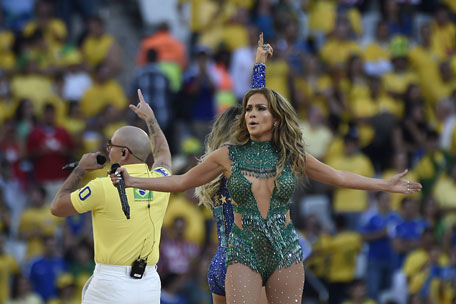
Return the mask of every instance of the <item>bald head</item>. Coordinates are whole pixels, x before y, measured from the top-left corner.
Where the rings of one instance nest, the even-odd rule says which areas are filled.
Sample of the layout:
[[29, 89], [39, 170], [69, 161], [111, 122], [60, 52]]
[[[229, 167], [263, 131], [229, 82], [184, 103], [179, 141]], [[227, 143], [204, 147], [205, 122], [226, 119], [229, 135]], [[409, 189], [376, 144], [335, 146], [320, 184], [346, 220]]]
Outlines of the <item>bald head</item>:
[[112, 137], [112, 141], [119, 145], [123, 145], [129, 148], [133, 153], [142, 160], [145, 161], [151, 150], [149, 138], [146, 132], [141, 129], [137, 127], [130, 126], [126, 126], [117, 130]]

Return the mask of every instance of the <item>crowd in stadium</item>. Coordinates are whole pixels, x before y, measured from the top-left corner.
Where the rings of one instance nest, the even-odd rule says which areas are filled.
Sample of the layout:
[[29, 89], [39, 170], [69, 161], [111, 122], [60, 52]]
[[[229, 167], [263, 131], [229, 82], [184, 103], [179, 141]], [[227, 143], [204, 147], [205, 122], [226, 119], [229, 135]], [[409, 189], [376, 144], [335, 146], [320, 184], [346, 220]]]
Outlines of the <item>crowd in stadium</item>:
[[[137, 103], [136, 89], [142, 90], [170, 144], [176, 173], [183, 172], [195, 165], [204, 151], [204, 140], [216, 115], [237, 104], [249, 89], [259, 33], [275, 52], [266, 65], [266, 86], [279, 92], [293, 104], [301, 120], [301, 128], [309, 153], [337, 169], [350, 171], [367, 176], [388, 178], [408, 168], [407, 179], [421, 183], [424, 190], [414, 195], [380, 193], [334, 188], [304, 179], [295, 194], [292, 215], [294, 224], [312, 246], [312, 253], [305, 262], [306, 278], [303, 303], [455, 303], [456, 299], [456, 57], [456, 2], [452, 0], [182, 0], [175, 4], [178, 16], [190, 5], [187, 40], [179, 40], [168, 23], [161, 22], [138, 44], [135, 71], [125, 85], [117, 80], [124, 71], [125, 52], [115, 33], [106, 31], [107, 20], [97, 13], [100, 8], [91, 1], [2, 0], [0, 29], [0, 303], [80, 303], [81, 289], [94, 270], [93, 243], [90, 213], [60, 219], [51, 215], [48, 205], [68, 174], [60, 169], [63, 165], [79, 159], [83, 153], [106, 150], [106, 142], [120, 126], [131, 125], [148, 129], [128, 108], [129, 103]], [[211, 303], [207, 283], [208, 263], [218, 243], [211, 210], [199, 206], [193, 191], [172, 194], [164, 222], [158, 268], [162, 282], [162, 303]], [[75, 13], [80, 15], [84, 28], [76, 33], [71, 22]], [[98, 176], [106, 176], [106, 168], [86, 175], [86, 182]]]

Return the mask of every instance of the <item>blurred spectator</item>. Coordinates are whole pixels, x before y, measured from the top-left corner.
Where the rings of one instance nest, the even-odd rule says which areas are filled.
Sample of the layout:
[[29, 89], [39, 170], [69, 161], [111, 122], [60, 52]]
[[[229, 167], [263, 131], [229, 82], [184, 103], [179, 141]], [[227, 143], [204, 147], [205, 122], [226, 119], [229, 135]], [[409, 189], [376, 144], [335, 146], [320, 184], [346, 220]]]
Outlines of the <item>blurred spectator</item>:
[[[327, 162], [328, 164], [338, 170], [345, 170], [349, 169], [353, 172], [369, 177], [374, 175], [374, 170], [369, 159], [359, 151], [359, 135], [356, 129], [351, 129], [348, 134], [344, 136], [344, 151], [342, 155], [334, 156], [334, 158]], [[359, 224], [359, 220], [362, 212], [366, 210], [368, 206], [367, 195], [366, 191], [338, 188], [334, 190], [333, 205], [333, 212], [340, 214], [344, 214], [348, 221], [346, 226], [350, 229], [357, 229]]]
[[203, 143], [205, 135], [209, 133], [208, 132], [213, 118], [216, 112], [215, 96], [216, 88], [216, 80], [212, 71], [214, 68], [213, 64], [210, 59], [207, 49], [201, 48], [198, 52], [196, 59], [192, 66], [188, 69], [184, 75], [184, 85], [183, 83], [184, 96], [177, 107], [181, 108], [181, 117], [188, 119], [191, 124], [195, 136]]
[[438, 133], [434, 131], [428, 131], [425, 138], [426, 142], [423, 144], [426, 150], [424, 155], [416, 166], [416, 172], [420, 182], [423, 186], [422, 192], [422, 196], [425, 197], [433, 192], [435, 184], [438, 179], [445, 171], [452, 164], [453, 156], [444, 150], [439, 148], [439, 142]]
[[[12, 229], [11, 230], [12, 222], [12, 218], [10, 208], [6, 202], [3, 195], [3, 190], [4, 189], [0, 188], [0, 233], [4, 232], [8, 235], [9, 235]], [[0, 245], [0, 252], [2, 248]]]
[[307, 145], [307, 152], [318, 159], [322, 160], [325, 156], [330, 143], [333, 138], [333, 136], [331, 131], [326, 124], [325, 118], [319, 107], [314, 106], [310, 106], [307, 111], [307, 119], [301, 122], [300, 127], [304, 138]]
[[303, 68], [305, 59], [308, 49], [306, 43], [299, 36], [299, 29], [297, 21], [291, 20], [287, 20], [282, 38], [277, 41], [277, 45], [283, 53], [284, 58], [287, 62], [291, 69], [294, 74], [299, 74], [303, 72]]
[[194, 190], [192, 189], [187, 191], [183, 194], [174, 194], [170, 199], [166, 213], [163, 222], [163, 226], [167, 229], [172, 229], [175, 220], [180, 217], [184, 218], [186, 223], [185, 225], [184, 238], [188, 241], [202, 246], [205, 238], [204, 215], [203, 217], [202, 207], [197, 206], [198, 202], [194, 195]]
[[19, 274], [13, 277], [11, 292], [11, 298], [5, 304], [43, 304], [44, 302], [39, 295], [33, 292], [31, 284], [29, 280], [24, 274]]
[[376, 27], [374, 40], [367, 44], [364, 48], [363, 54], [363, 58], [365, 62], [364, 68], [367, 74], [371, 76], [381, 76], [387, 72], [391, 71], [392, 67], [390, 61], [389, 36], [389, 29], [388, 24], [385, 20], [381, 20], [377, 23]]
[[443, 4], [441, 4], [436, 7], [434, 15], [434, 21], [431, 26], [431, 44], [434, 51], [438, 56], [440, 60], [444, 60], [448, 56], [453, 55], [456, 50], [456, 44], [454, 40], [456, 33], [456, 29], [455, 25], [451, 21], [448, 7]]
[[62, 167], [69, 162], [71, 153], [73, 146], [70, 135], [66, 130], [60, 127], [56, 126], [56, 108], [51, 104], [47, 104], [44, 109], [43, 117], [41, 121], [31, 132], [27, 140], [27, 150], [28, 156], [33, 163], [36, 182], [43, 184], [47, 191], [48, 198], [52, 198], [68, 174], [62, 171]]
[[83, 287], [93, 273], [95, 266], [93, 255], [93, 240], [82, 239], [71, 247], [67, 248], [66, 255], [67, 258], [65, 260], [69, 262], [69, 272], [72, 276], [74, 283], [77, 297], [81, 300]]
[[98, 16], [91, 16], [87, 25], [87, 35], [83, 40], [81, 46], [81, 51], [85, 61], [91, 69], [96, 71], [96, 67], [100, 65], [105, 65], [107, 68], [110, 75], [115, 74], [120, 71], [123, 60], [121, 60], [121, 54], [120, 47], [117, 43], [112, 35], [108, 33], [106, 33], [104, 20]]
[[246, 46], [237, 49], [232, 52], [230, 68], [230, 72], [233, 82], [233, 90], [235, 95], [238, 100], [242, 100], [242, 99], [245, 94], [251, 87], [251, 81], [252, 67], [254, 63], [255, 59], [259, 31], [257, 26], [253, 25], [250, 25], [247, 27], [249, 39], [249, 44]]
[[47, 45], [52, 53], [59, 51], [62, 47], [65, 40], [67, 36], [67, 29], [65, 23], [61, 20], [54, 17], [53, 12], [53, 6], [51, 0], [38, 0], [35, 4], [35, 18], [29, 21], [23, 29], [23, 33], [24, 37], [29, 37], [33, 35], [36, 31], [40, 31], [43, 33], [43, 37]]
[[67, 270], [67, 264], [64, 259], [59, 256], [59, 252], [55, 238], [51, 236], [43, 238], [44, 249], [43, 254], [30, 262], [30, 269], [29, 278], [34, 287], [34, 291], [40, 295], [44, 301], [46, 301], [53, 297], [57, 296], [57, 279], [63, 272]]
[[402, 269], [407, 278], [409, 293], [412, 294], [420, 294], [420, 296], [426, 299], [429, 297], [429, 289], [432, 277], [438, 275], [441, 266], [446, 266], [448, 263], [448, 257], [442, 253], [438, 245], [435, 241], [434, 232], [430, 229], [426, 229], [422, 234], [420, 247], [409, 253], [405, 261]]
[[140, 89], [145, 99], [149, 104], [156, 115], [159, 124], [169, 142], [171, 141], [171, 123], [173, 118], [172, 107], [171, 103], [172, 99], [169, 80], [166, 76], [160, 69], [157, 63], [157, 51], [151, 48], [147, 50], [146, 62], [145, 65], [141, 66], [137, 69], [132, 81], [130, 96], [130, 100], [136, 100], [137, 90]]
[[427, 223], [430, 230], [431, 228], [434, 232], [434, 235], [437, 241], [441, 242], [449, 230], [451, 230], [451, 226], [447, 226], [443, 219], [443, 214], [442, 209], [440, 209], [433, 195], [428, 197], [424, 199], [421, 203], [421, 213], [423, 218]]
[[90, 76], [83, 68], [82, 64], [83, 62], [81, 53], [77, 50], [72, 50], [63, 57], [62, 60], [66, 67], [64, 76], [63, 77], [63, 87], [62, 98], [67, 101], [79, 102], [82, 98], [85, 93], [92, 85], [92, 80]]
[[434, 104], [438, 99], [439, 76], [438, 63], [438, 56], [432, 46], [432, 36], [430, 23], [424, 23], [420, 28], [420, 43], [414, 46], [410, 51], [408, 57], [413, 68], [416, 72], [418, 77], [420, 86], [426, 99]]
[[123, 89], [119, 83], [115, 79], [111, 77], [110, 71], [108, 65], [102, 64], [95, 67], [95, 76], [93, 85], [85, 92], [80, 102], [82, 112], [86, 118], [91, 118], [99, 114], [107, 105], [111, 105], [120, 110], [124, 110], [127, 105], [127, 99]]
[[30, 99], [25, 98], [19, 101], [15, 112], [14, 119], [20, 142], [21, 142], [24, 146], [30, 133], [35, 126], [37, 122], [37, 118], [35, 114], [35, 107], [33, 103]]
[[349, 286], [355, 278], [356, 264], [357, 258], [362, 246], [362, 239], [360, 234], [354, 231], [348, 230], [347, 222], [344, 216], [340, 215], [336, 215], [334, 220], [336, 228], [336, 233], [330, 237], [325, 247], [325, 251], [327, 251], [329, 255], [328, 278], [328, 288], [330, 291], [329, 304], [334, 304], [341, 303], [346, 298]]
[[11, 214], [11, 222], [9, 234], [13, 237], [17, 237], [17, 231], [21, 215], [26, 203], [26, 196], [24, 192], [23, 188], [18, 179], [14, 176], [13, 171], [9, 162], [4, 159], [0, 159], [0, 183], [1, 195]]
[[4, 230], [0, 230], [0, 303], [5, 303], [9, 299], [10, 293], [10, 284], [11, 278], [19, 273], [19, 267], [15, 258], [5, 252], [5, 243], [7, 239], [7, 235]]
[[439, 124], [438, 128], [440, 129], [440, 148], [448, 151], [452, 153], [456, 152], [456, 114], [454, 108], [453, 99], [443, 99], [437, 104], [436, 111], [436, 117]]
[[167, 62], [171, 62], [177, 64], [181, 70], [185, 69], [188, 63], [187, 64], [186, 50], [184, 44], [172, 36], [170, 32], [169, 25], [166, 23], [162, 23], [157, 26], [157, 31], [153, 34], [143, 39], [140, 45], [136, 60], [136, 63], [141, 66], [147, 64], [147, 50], [153, 49], [157, 51], [158, 59], [159, 62], [163, 61]]
[[334, 66], [346, 62], [349, 57], [354, 54], [361, 54], [361, 48], [355, 40], [351, 39], [352, 35], [351, 36], [352, 29], [348, 19], [345, 15], [342, 14], [337, 16], [335, 24], [333, 33], [330, 37], [325, 43], [319, 53], [323, 61], [329, 66]]
[[58, 291], [58, 296], [51, 299], [46, 304], [76, 304], [81, 303], [81, 301], [76, 294], [75, 289], [75, 284], [74, 279], [72, 275], [68, 273], [61, 273], [57, 279], [56, 284]]
[[45, 104], [54, 96], [52, 88], [52, 80], [49, 78], [41, 74], [39, 69], [38, 62], [36, 59], [29, 58], [25, 60], [23, 74], [17, 74], [12, 78], [11, 83], [12, 96], [16, 99], [28, 99], [32, 101], [35, 113], [40, 117], [42, 116]]
[[368, 297], [367, 294], [367, 289], [366, 282], [365, 282], [361, 279], [357, 279], [352, 282], [348, 292], [349, 296], [347, 300], [343, 301], [342, 304], [376, 304], [376, 302]]
[[174, 273], [182, 275], [189, 273], [192, 264], [194, 260], [200, 253], [200, 249], [198, 245], [185, 239], [185, 233], [187, 222], [183, 217], [175, 217], [172, 228], [169, 230], [166, 238], [162, 240], [160, 247], [160, 261], [162, 272], [160, 273]]
[[225, 48], [219, 48], [214, 56], [214, 67], [213, 71], [216, 82], [216, 92], [215, 96], [216, 108], [216, 113], [220, 114], [229, 108], [236, 105], [237, 101], [235, 96], [233, 92], [233, 79], [228, 70], [230, 63], [230, 53]]
[[[400, 36], [396, 36], [391, 39], [390, 49], [391, 47], [391, 59], [393, 67], [392, 71], [383, 75], [382, 79], [385, 89], [393, 98], [400, 99], [410, 84], [418, 82], [418, 78], [414, 71], [409, 68], [408, 51], [408, 42], [407, 38]], [[393, 1], [395, 0], [388, 0]]]
[[55, 235], [58, 224], [58, 219], [51, 214], [49, 208], [45, 201], [46, 193], [45, 189], [39, 186], [35, 186], [28, 190], [29, 198], [29, 204], [22, 214], [20, 220], [18, 229], [19, 237], [27, 243], [27, 258], [28, 260], [42, 254], [44, 249], [44, 245], [42, 241], [44, 237], [51, 237]]
[[98, 1], [82, 0], [60, 0], [55, 3], [56, 11], [65, 23], [67, 27], [69, 36], [71, 38], [73, 30], [74, 30], [73, 26], [73, 22], [74, 14], [77, 13], [81, 18], [83, 23], [87, 22], [90, 16], [92, 16], [94, 11], [96, 7], [95, 7]]
[[389, 192], [377, 192], [376, 195], [377, 202], [376, 211], [372, 212], [366, 222], [361, 228], [363, 240], [368, 243], [369, 248], [367, 265], [366, 280], [369, 297], [373, 299], [378, 299], [380, 292], [391, 287], [391, 282], [394, 266], [391, 262], [394, 257], [391, 243], [392, 241], [391, 234], [395, 226], [400, 220], [399, 215], [390, 209], [391, 199]]
[[274, 26], [273, 6], [271, 1], [265, 0], [259, 0], [257, 9], [255, 10], [254, 23], [258, 28], [259, 32], [263, 32], [265, 41], [270, 41], [276, 37], [276, 30]]
[[24, 165], [26, 154], [24, 142], [20, 138], [18, 132], [17, 125], [12, 121], [9, 120], [4, 122], [2, 130], [0, 132], [0, 150], [4, 155], [5, 160], [9, 163], [12, 168], [14, 177], [20, 180], [22, 186], [26, 187], [27, 177], [27, 173], [24, 169]]
[[390, 35], [403, 35], [408, 37], [412, 37], [413, 31], [413, 25], [411, 17], [408, 13], [403, 10], [403, 7], [400, 6], [396, 0], [384, 0], [383, 3], [382, 10], [383, 18], [387, 21], [389, 28]]
[[423, 232], [428, 226], [427, 222], [420, 217], [418, 202], [406, 196], [401, 203], [401, 210], [400, 214], [401, 218], [399, 222], [395, 227], [392, 234], [393, 236], [393, 248], [396, 254], [396, 262], [394, 266], [396, 269], [402, 267], [404, 260], [408, 253], [416, 249], [421, 245], [420, 240]]

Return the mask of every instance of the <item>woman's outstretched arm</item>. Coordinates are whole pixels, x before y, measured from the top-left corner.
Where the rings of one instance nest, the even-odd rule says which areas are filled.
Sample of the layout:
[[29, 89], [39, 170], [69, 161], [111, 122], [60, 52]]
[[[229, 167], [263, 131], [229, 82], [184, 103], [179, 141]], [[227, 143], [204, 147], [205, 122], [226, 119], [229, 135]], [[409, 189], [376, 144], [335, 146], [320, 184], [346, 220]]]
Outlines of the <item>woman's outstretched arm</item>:
[[321, 162], [309, 154], [306, 154], [306, 175], [314, 180], [334, 186], [362, 190], [374, 190], [401, 193], [411, 193], [420, 191], [422, 187], [421, 184], [404, 179], [403, 178], [407, 174], [407, 170], [404, 171], [387, 180], [367, 177], [350, 172], [337, 170]]
[[[203, 185], [211, 181], [224, 172], [228, 159], [228, 147], [225, 146], [213, 152], [202, 162], [184, 174], [165, 177], [149, 178], [143, 178], [130, 176], [125, 168], [120, 168], [115, 172], [121, 173], [125, 183], [126, 188], [130, 187], [163, 192], [181, 192], [191, 188]], [[110, 175], [113, 184], [116, 185], [119, 180], [119, 176], [114, 173]]]

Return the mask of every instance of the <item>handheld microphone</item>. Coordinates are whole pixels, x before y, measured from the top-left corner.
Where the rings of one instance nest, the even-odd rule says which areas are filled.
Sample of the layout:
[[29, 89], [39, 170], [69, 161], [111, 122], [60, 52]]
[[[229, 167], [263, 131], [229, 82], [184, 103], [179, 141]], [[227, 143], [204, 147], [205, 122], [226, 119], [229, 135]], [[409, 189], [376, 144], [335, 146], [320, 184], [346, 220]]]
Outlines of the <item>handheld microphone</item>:
[[[124, 181], [121, 173], [120, 173], [116, 176], [120, 177], [120, 179], [116, 186], [116, 187], [118, 191], [121, 202], [122, 209], [127, 219], [130, 219], [130, 209], [125, 189], [125, 183]], [[112, 174], [116, 172], [117, 168], [121, 166], [117, 163], [114, 164], [112, 164], [110, 174]]]
[[[67, 164], [64, 166], [62, 168], [63, 171], [70, 171], [77, 167], [79, 162], [74, 162]], [[98, 165], [103, 165], [106, 161], [106, 157], [100, 154], [96, 157]]]

